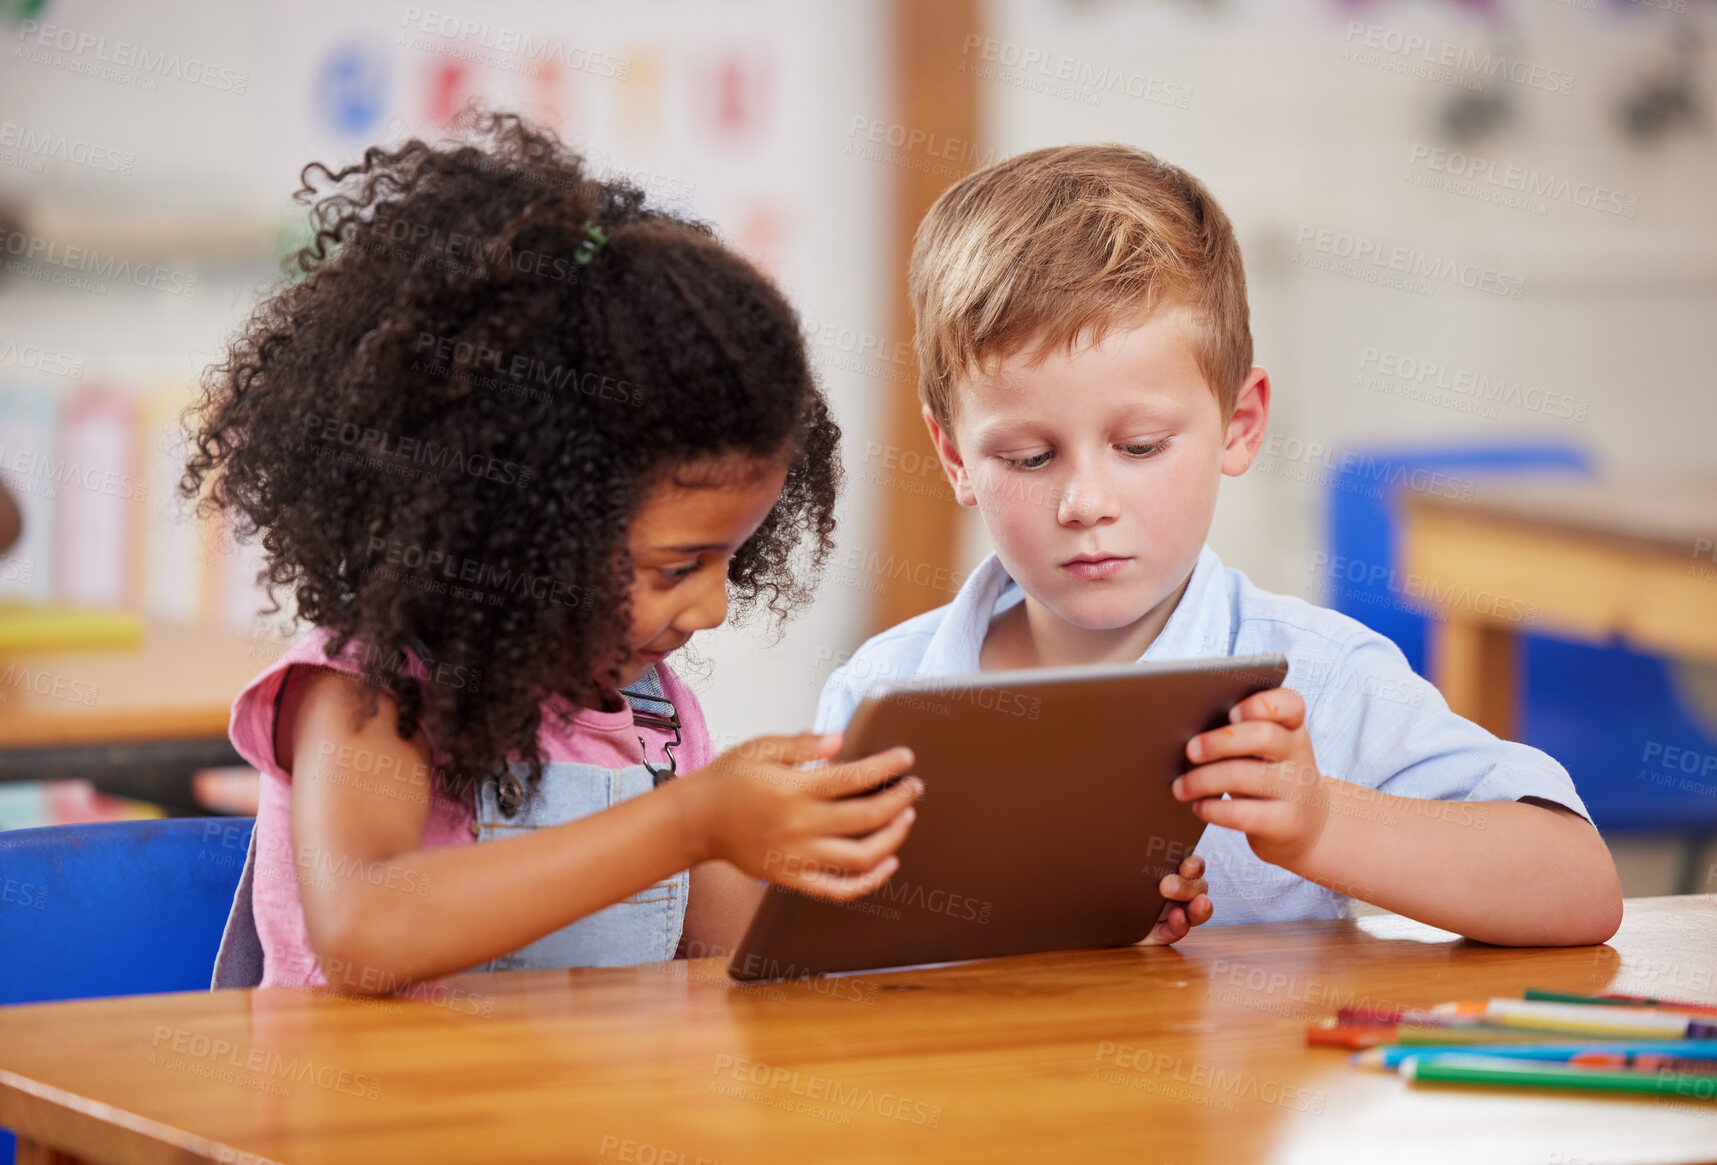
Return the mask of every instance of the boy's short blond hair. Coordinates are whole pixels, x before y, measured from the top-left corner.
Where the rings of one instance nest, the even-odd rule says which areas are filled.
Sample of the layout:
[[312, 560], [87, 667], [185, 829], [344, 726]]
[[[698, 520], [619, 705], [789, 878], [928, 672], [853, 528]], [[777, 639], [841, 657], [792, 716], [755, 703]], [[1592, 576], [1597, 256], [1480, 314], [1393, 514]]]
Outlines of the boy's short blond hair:
[[1190, 309], [1198, 365], [1215, 393], [1225, 423], [1253, 361], [1243, 263], [1230, 221], [1205, 186], [1187, 172], [1134, 147], [1117, 143], [1046, 148], [1018, 155], [970, 174], [942, 194], [917, 230], [909, 271], [921, 397], [945, 430], [952, 423], [955, 385], [973, 370], [1028, 348], [1043, 352], [1101, 336], [1108, 328], [1172, 303]]

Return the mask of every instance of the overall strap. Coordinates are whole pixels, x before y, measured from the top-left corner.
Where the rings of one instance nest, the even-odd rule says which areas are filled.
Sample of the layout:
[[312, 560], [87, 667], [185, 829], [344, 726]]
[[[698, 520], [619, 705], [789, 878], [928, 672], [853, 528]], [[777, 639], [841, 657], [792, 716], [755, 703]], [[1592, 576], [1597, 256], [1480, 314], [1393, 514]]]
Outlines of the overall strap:
[[[676, 774], [676, 762], [671, 749], [681, 744], [681, 725], [673, 704], [666, 697], [655, 668], [651, 667], [632, 688], [622, 689], [621, 693], [631, 706], [636, 725], [673, 733], [673, 740], [662, 747], [668, 763], [665, 768], [657, 768], [648, 761], [646, 748], [644, 763], [658, 786]], [[645, 747], [643, 737], [639, 736], [640, 747]]]

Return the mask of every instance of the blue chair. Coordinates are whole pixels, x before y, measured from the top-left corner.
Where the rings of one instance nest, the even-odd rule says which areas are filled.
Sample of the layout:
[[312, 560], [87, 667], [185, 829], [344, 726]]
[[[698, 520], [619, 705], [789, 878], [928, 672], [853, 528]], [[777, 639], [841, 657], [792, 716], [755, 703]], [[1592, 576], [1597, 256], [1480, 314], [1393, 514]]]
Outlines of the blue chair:
[[[0, 831], [0, 1005], [79, 998], [208, 989], [213, 964], [254, 827], [253, 818], [182, 818]], [[0, 1129], [0, 1163], [14, 1156], [13, 1135]]]

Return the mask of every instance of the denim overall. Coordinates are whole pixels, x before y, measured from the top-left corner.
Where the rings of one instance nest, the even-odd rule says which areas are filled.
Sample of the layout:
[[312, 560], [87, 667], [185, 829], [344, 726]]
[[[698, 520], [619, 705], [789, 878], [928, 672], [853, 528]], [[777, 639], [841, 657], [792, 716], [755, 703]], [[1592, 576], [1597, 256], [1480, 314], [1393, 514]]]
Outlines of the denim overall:
[[[675, 775], [672, 748], [680, 743], [679, 720], [652, 667], [632, 690], [623, 691], [638, 725], [673, 732], [673, 739], [661, 748], [667, 766], [658, 768], [648, 761], [619, 770], [570, 762], [545, 762], [537, 796], [525, 803], [523, 791], [524, 764], [511, 765], [506, 776], [485, 781], [479, 790], [472, 830], [479, 844], [576, 820], [648, 791]], [[679, 943], [689, 886], [689, 871], [684, 871], [522, 948], [472, 969], [485, 970], [611, 966], [673, 959]], [[264, 955], [255, 925], [251, 899], [256, 845], [254, 832], [212, 973], [212, 989], [255, 987], [262, 981]]]
[[[489, 971], [624, 965], [673, 959], [679, 944], [689, 887], [689, 872], [684, 870], [625, 899], [587, 916], [524, 947], [474, 969]], [[645, 762], [619, 770], [596, 765], [562, 761], [545, 763], [535, 797], [524, 798], [523, 782], [528, 766], [514, 763], [505, 776], [485, 780], [478, 790], [472, 829], [478, 843], [492, 842], [575, 821], [647, 792], [673, 775], [674, 763], [669, 744], [662, 748], [668, 765], [661, 769]], [[666, 700], [653, 668], [634, 689], [623, 692], [639, 725], [673, 729], [678, 744], [678, 723], [671, 703]]]

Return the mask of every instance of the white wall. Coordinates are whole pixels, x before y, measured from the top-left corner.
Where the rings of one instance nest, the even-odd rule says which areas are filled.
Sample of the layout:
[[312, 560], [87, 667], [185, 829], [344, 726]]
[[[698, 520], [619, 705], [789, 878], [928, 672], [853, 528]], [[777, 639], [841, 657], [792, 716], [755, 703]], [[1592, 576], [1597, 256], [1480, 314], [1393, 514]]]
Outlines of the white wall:
[[[1499, 5], [1517, 36], [1512, 50], [1490, 39], [1483, 19], [1451, 4], [1388, 2], [1356, 7], [1300, 0], [1238, 0], [1222, 5], [998, 0], [993, 7], [994, 54], [1104, 69], [1161, 82], [1138, 98], [1110, 91], [1095, 105], [992, 78], [983, 83], [990, 143], [1000, 155], [1067, 141], [1122, 140], [1152, 150], [1204, 179], [1233, 218], [1246, 256], [1258, 360], [1274, 374], [1273, 433], [1331, 447], [1441, 441], [1482, 444], [1524, 438], [1578, 441], [1617, 475], [1713, 467], [1717, 406], [1704, 349], [1717, 306], [1717, 158], [1711, 121], [1642, 148], [1617, 130], [1616, 101], [1684, 34], [1673, 15], [1648, 9], [1591, 11], [1546, 0]], [[1223, 557], [1269, 588], [1316, 597], [1311, 555], [1319, 547], [1321, 488], [1260, 470], [1296, 468], [1280, 457], [1225, 485], [1211, 542]], [[1567, 93], [1493, 79], [1512, 111], [1510, 122], [1485, 140], [1458, 147], [1440, 127], [1440, 113], [1460, 91], [1449, 84], [1344, 58], [1374, 34], [1385, 44], [1418, 36], [1423, 47], [1379, 58], [1428, 69], [1424, 55], [1495, 50], [1540, 69], [1537, 84], [1571, 83]], [[1355, 385], [1367, 348], [1506, 380], [1590, 402], [1584, 422], [1503, 404], [1488, 418]], [[1298, 243], [1305, 226], [1415, 250], [1434, 260], [1486, 266], [1520, 284], [1518, 300], [1439, 282], [1430, 297], [1295, 264], [1318, 253], [1315, 240]], [[1538, 213], [1408, 184], [1407, 175], [1432, 172], [1414, 147], [1443, 147], [1570, 181], [1570, 193]], [[1604, 187], [1638, 203], [1634, 218], [1574, 205], [1573, 183]], [[1690, 16], [1710, 42], [1717, 6], [1694, 2]], [[1699, 65], [1707, 101], [1717, 85], [1709, 50]], [[1189, 89], [1185, 109], [1154, 99]]]

